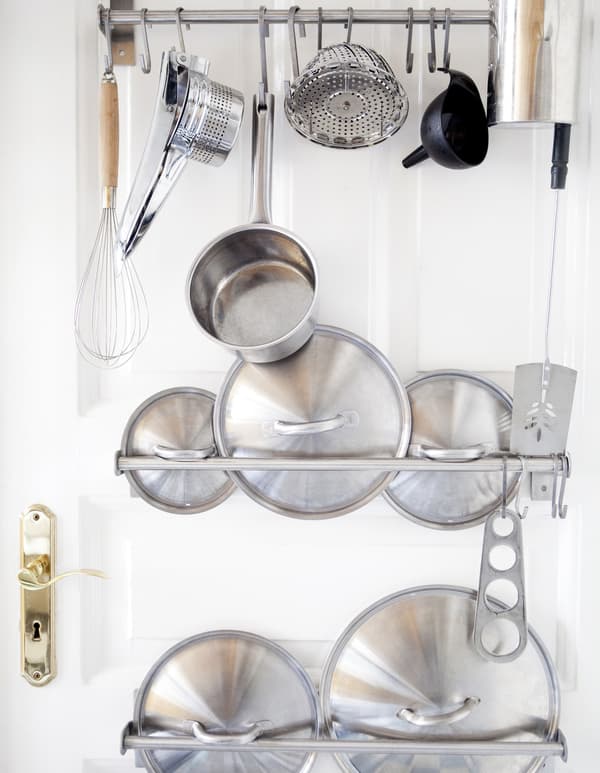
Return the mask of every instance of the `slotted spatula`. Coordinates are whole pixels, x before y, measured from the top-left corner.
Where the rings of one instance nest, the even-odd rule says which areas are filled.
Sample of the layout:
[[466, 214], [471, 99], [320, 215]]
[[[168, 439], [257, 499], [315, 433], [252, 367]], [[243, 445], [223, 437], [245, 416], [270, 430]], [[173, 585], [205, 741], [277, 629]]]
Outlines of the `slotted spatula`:
[[551, 316], [552, 294], [557, 246], [557, 237], [560, 191], [557, 189], [554, 216], [554, 225], [546, 310], [545, 335], [545, 362], [518, 365], [515, 369], [513, 409], [510, 448], [511, 452], [522, 455], [540, 455], [561, 454], [565, 452], [577, 374], [573, 369], [550, 362], [549, 353], [549, 329]]

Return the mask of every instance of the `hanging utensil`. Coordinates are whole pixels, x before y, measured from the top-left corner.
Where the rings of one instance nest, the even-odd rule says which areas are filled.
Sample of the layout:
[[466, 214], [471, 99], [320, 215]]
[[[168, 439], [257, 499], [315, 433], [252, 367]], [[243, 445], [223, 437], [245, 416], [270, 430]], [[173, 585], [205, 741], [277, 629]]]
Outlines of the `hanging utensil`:
[[510, 449], [514, 453], [528, 455], [564, 454], [567, 440], [577, 375], [576, 370], [550, 362], [549, 341], [555, 268], [558, 245], [559, 208], [561, 192], [566, 183], [570, 126], [558, 124], [555, 128], [553, 155], [552, 188], [556, 190], [554, 212], [552, 240], [547, 289], [544, 342], [545, 352], [544, 362], [518, 365], [515, 369], [513, 418]]
[[103, 209], [94, 245], [77, 294], [74, 313], [74, 330], [79, 351], [86, 360], [97, 367], [112, 368], [121, 366], [130, 359], [144, 338], [148, 327], [148, 316], [146, 298], [132, 260], [122, 263], [116, 258], [114, 250], [117, 232], [116, 197], [118, 179], [119, 135], [118, 91], [116, 79], [113, 72], [110, 11], [108, 11], [105, 26], [107, 46], [106, 67], [100, 86], [99, 130], [100, 172], [102, 191]]
[[288, 28], [294, 80], [286, 96], [284, 108], [289, 124], [303, 136], [320, 145], [345, 149], [370, 146], [389, 138], [402, 126], [408, 114], [408, 97], [386, 60], [376, 52], [364, 46], [350, 43], [353, 12], [349, 8], [347, 42], [320, 49], [300, 74], [295, 34], [295, 9], [291, 8]]
[[188, 277], [186, 296], [194, 319], [205, 334], [246, 360], [254, 362], [271, 362], [291, 355], [306, 343], [314, 330], [317, 298], [317, 267], [309, 248], [296, 235], [271, 223], [271, 178], [273, 145], [274, 95], [267, 93], [264, 14], [261, 10], [260, 39], [261, 61], [261, 82], [253, 103], [252, 134], [252, 171], [250, 223], [228, 231], [206, 246], [196, 259]]
[[463, 169], [478, 165], [485, 159], [488, 148], [488, 128], [485, 110], [476, 85], [470, 77], [459, 71], [439, 67], [439, 71], [449, 73], [450, 82], [447, 88], [434, 99], [427, 108], [422, 118], [420, 131], [422, 145], [403, 159], [402, 164], [406, 169], [428, 158], [431, 158], [442, 166], [453, 169]]
[[146, 232], [189, 159], [213, 166], [222, 165], [236, 143], [242, 118], [244, 101], [242, 94], [207, 77], [209, 61], [181, 52], [171, 51], [163, 54], [156, 106], [148, 139], [119, 228], [117, 251], [122, 260], [128, 257]]

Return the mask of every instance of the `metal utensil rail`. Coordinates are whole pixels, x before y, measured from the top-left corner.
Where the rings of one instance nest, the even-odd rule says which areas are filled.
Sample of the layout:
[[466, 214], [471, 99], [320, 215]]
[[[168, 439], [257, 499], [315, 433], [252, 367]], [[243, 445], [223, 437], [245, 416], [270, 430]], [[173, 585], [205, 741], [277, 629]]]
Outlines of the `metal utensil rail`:
[[290, 457], [268, 458], [211, 457], [202, 459], [189, 459], [181, 460], [165, 459], [155, 456], [126, 456], [117, 451], [115, 463], [115, 473], [120, 474], [126, 471], [157, 470], [196, 470], [243, 471], [247, 470], [278, 471], [379, 471], [383, 472], [404, 471], [422, 471], [519, 472], [525, 471], [536, 473], [565, 473], [568, 478], [570, 471], [570, 462], [568, 456], [540, 457], [523, 457], [510, 455], [489, 457], [468, 461], [435, 461], [412, 457], [394, 458], [294, 458]]
[[[254, 10], [232, 9], [180, 10], [112, 10], [108, 11], [102, 4], [98, 6], [98, 25], [103, 31], [105, 22], [109, 20], [112, 27], [127, 25], [212, 24], [259, 24], [259, 8]], [[464, 10], [440, 9], [423, 10], [407, 8], [403, 9], [353, 9], [352, 24], [409, 24], [444, 24], [449, 20], [452, 25], [490, 25], [491, 16], [488, 10]], [[297, 24], [316, 24], [320, 21], [324, 24], [344, 24], [348, 18], [348, 8], [323, 10], [320, 18], [317, 9], [299, 9], [294, 16]], [[289, 9], [267, 9], [264, 14], [265, 24], [287, 24], [289, 19]]]
[[566, 762], [568, 752], [566, 740], [562, 732], [558, 731], [555, 741], [540, 742], [472, 741], [442, 741], [372, 740], [343, 740], [323, 738], [313, 739], [286, 739], [256, 740], [248, 743], [224, 742], [208, 743], [192, 738], [174, 736], [166, 737], [138, 735], [132, 722], [124, 727], [121, 739], [121, 755], [130, 750], [205, 751], [247, 753], [297, 752], [324, 754], [348, 753], [397, 754], [413, 755], [420, 754], [434, 754], [446, 756], [514, 756], [559, 757]]

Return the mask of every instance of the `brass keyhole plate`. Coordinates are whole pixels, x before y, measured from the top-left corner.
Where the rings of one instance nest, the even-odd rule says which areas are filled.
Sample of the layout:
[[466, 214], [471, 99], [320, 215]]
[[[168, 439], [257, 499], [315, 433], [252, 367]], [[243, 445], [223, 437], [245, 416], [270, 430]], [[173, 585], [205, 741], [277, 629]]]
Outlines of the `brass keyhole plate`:
[[[54, 636], [54, 586], [33, 591], [21, 588], [21, 671], [23, 676], [31, 685], [40, 686], [48, 684], [56, 675]], [[55, 515], [43, 505], [32, 505], [20, 518], [20, 569], [24, 568], [43, 557], [44, 567], [47, 571], [47, 580], [55, 576]]]

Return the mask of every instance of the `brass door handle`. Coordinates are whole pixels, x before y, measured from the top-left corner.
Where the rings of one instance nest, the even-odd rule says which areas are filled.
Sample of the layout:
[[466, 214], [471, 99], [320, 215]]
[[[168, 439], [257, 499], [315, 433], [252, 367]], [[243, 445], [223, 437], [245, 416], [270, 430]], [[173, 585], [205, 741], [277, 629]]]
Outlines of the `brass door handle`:
[[17, 573], [17, 580], [21, 587], [31, 591], [42, 590], [69, 576], [78, 575], [94, 576], [103, 579], [108, 579], [108, 577], [103, 571], [84, 568], [65, 572], [50, 578], [50, 559], [47, 554], [43, 554], [31, 561], [22, 569]]

